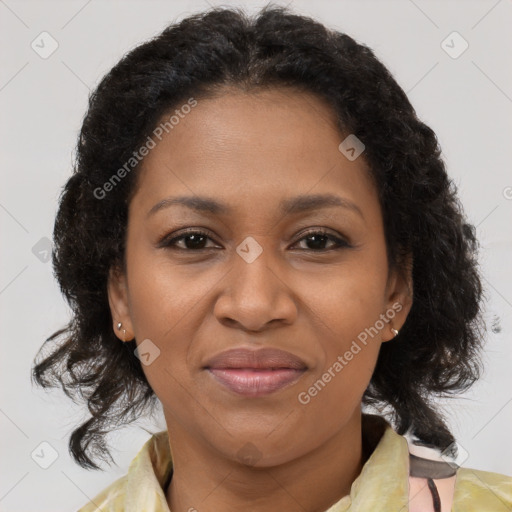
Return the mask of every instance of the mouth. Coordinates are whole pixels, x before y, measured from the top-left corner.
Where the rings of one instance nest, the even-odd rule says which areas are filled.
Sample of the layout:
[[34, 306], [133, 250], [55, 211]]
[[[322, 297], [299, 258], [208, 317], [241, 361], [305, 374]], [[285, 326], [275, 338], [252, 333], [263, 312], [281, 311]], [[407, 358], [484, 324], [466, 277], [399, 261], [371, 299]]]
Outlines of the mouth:
[[229, 350], [218, 355], [211, 359], [204, 367], [213, 378], [215, 382], [221, 385], [226, 389], [239, 395], [250, 397], [255, 397], [267, 395], [289, 387], [298, 381], [307, 370], [307, 365], [299, 358], [291, 353], [271, 348], [263, 348], [258, 350], [239, 348]]
[[289, 368], [270, 368], [266, 369], [244, 368], [208, 368], [209, 373], [213, 376], [216, 381], [225, 387], [234, 392], [241, 395], [255, 397], [266, 395], [288, 387], [297, 382], [306, 370], [301, 370]]

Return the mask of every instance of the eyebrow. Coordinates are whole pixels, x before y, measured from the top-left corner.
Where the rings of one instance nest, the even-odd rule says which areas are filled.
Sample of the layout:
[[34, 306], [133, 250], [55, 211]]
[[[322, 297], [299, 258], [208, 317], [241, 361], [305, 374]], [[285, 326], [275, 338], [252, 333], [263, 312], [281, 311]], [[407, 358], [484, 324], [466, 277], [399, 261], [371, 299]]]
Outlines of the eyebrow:
[[[285, 214], [292, 215], [308, 211], [316, 210], [324, 208], [341, 207], [357, 213], [360, 217], [364, 219], [362, 211], [356, 204], [349, 200], [333, 194], [317, 194], [313, 195], [301, 195], [281, 201], [279, 207], [281, 214]], [[212, 198], [201, 196], [178, 196], [176, 197], [171, 197], [161, 200], [150, 209], [147, 215], [149, 217], [160, 211], [173, 205], [181, 205], [199, 212], [204, 212], [214, 215], [229, 214], [233, 214], [233, 209], [227, 205], [223, 204]]]

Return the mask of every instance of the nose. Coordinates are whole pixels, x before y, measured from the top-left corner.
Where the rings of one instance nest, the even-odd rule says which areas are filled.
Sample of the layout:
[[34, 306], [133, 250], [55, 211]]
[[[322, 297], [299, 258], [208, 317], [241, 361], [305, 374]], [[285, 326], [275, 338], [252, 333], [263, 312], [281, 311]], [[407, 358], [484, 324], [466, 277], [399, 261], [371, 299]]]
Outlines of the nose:
[[236, 327], [249, 332], [257, 332], [282, 325], [290, 325], [295, 322], [297, 315], [297, 304], [296, 295], [292, 285], [287, 280], [284, 273], [271, 255], [271, 249], [264, 249], [255, 260], [245, 259], [237, 253], [234, 254], [233, 268], [227, 274], [222, 282], [224, 287], [219, 295], [214, 308], [214, 313], [219, 322], [231, 327]]

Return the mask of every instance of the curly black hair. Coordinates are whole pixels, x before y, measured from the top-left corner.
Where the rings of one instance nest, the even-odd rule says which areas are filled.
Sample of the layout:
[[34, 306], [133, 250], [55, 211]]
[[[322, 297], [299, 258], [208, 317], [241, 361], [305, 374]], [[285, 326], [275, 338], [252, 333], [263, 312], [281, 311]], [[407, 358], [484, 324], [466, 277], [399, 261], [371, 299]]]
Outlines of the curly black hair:
[[[43, 388], [59, 386], [74, 402], [86, 403], [91, 417], [72, 432], [69, 442], [70, 455], [84, 468], [100, 469], [93, 459], [111, 457], [104, 438], [112, 429], [134, 421], [144, 412], [153, 411], [158, 401], [134, 353], [135, 341], [120, 343], [115, 334], [106, 290], [110, 268], [125, 268], [125, 239], [128, 205], [136, 188], [137, 166], [115, 183], [111, 179], [153, 131], [159, 119], [187, 99], [219, 96], [232, 87], [248, 93], [262, 88], [283, 87], [309, 92], [326, 101], [336, 116], [341, 134], [355, 134], [365, 145], [364, 157], [377, 188], [383, 217], [389, 267], [405, 273], [409, 254], [412, 258], [413, 306], [395, 341], [382, 345], [372, 379], [363, 397], [363, 404], [380, 408], [401, 435], [410, 431], [425, 443], [444, 449], [455, 441], [434, 398], [466, 390], [481, 376], [480, 352], [485, 328], [481, 306], [483, 292], [477, 262], [478, 243], [473, 225], [467, 223], [454, 184], [447, 175], [435, 132], [419, 120], [405, 93], [370, 48], [310, 18], [292, 13], [288, 8], [268, 4], [252, 17], [239, 8], [215, 8], [190, 16], [167, 27], [161, 34], [128, 52], [93, 90], [78, 140], [73, 174], [63, 188], [54, 227], [53, 268], [63, 293], [74, 312], [69, 323], [46, 340], [36, 356], [30, 377]], [[35, 362], [50, 341], [55, 344], [40, 362]], [[114, 190], [106, 195], [102, 191], [109, 180]]]

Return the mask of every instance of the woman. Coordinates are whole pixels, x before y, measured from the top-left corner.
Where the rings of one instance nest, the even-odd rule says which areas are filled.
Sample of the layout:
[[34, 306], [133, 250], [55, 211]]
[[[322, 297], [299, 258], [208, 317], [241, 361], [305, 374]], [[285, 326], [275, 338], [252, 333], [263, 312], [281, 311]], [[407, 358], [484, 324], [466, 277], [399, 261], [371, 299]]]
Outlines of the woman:
[[[103, 435], [161, 402], [168, 430], [153, 435], [133, 461], [128, 473], [84, 506], [81, 511], [227, 511], [250, 505], [250, 511], [511, 510], [512, 480], [504, 475], [457, 467], [453, 460], [455, 440], [431, 398], [467, 389], [478, 377], [483, 326], [475, 228], [466, 222], [453, 185], [445, 169], [434, 132], [417, 118], [404, 92], [369, 48], [312, 20], [279, 7], [266, 7], [253, 20], [237, 9], [217, 9], [191, 16], [126, 55], [105, 77], [92, 96], [78, 141], [76, 169], [64, 188], [55, 225], [53, 261], [56, 275], [74, 314], [70, 324], [47, 339], [63, 341], [33, 369], [35, 381], [46, 387], [60, 382], [68, 395], [85, 400], [92, 417], [71, 434], [70, 453], [83, 468], [99, 468], [93, 459], [109, 456]], [[372, 405], [381, 415], [361, 414], [364, 405]]]

